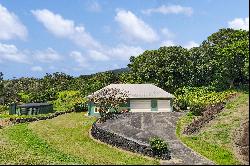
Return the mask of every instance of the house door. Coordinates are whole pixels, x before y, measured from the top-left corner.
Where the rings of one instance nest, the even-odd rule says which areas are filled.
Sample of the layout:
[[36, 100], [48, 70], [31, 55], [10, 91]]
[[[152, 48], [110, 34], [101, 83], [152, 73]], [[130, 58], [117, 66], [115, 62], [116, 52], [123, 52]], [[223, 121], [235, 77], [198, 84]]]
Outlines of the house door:
[[151, 110], [151, 100], [131, 100], [130, 103], [130, 108], [131, 112], [150, 112]]

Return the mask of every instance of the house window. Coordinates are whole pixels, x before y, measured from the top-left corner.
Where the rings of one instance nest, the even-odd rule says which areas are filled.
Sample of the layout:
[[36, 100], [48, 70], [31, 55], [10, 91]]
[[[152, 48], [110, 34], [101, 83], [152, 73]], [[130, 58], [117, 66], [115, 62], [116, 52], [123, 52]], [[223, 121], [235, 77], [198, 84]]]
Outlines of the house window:
[[157, 108], [157, 100], [156, 99], [152, 99], [151, 102], [151, 107], [153, 108]]
[[100, 107], [95, 107], [94, 109], [94, 113], [99, 113], [99, 110], [98, 112], [99, 108]]

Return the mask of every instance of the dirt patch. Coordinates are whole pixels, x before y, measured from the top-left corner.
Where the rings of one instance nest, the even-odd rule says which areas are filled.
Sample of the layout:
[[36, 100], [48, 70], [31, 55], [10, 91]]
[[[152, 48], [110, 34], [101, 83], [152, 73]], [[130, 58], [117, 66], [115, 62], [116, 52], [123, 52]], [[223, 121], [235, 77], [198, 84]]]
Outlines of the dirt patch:
[[248, 165], [249, 163], [249, 119], [246, 120], [246, 121], [241, 124], [240, 128], [239, 128], [235, 131], [234, 138], [234, 150], [238, 159], [244, 164]]
[[11, 125], [13, 123], [8, 119], [0, 119], [0, 129], [4, 127], [5, 126]]

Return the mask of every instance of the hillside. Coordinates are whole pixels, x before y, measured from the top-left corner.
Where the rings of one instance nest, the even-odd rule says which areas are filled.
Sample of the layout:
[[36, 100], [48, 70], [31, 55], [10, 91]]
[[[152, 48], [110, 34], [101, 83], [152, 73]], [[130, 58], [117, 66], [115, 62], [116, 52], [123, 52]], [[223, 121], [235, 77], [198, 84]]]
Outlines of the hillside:
[[123, 68], [106, 71], [109, 72], [113, 72], [114, 74], [118, 74], [129, 71], [129, 68], [127, 67], [125, 68]]
[[231, 101], [227, 102], [224, 109], [215, 118], [202, 128], [200, 132], [197, 134], [189, 136], [182, 134], [183, 128], [193, 121], [193, 115], [188, 114], [183, 117], [179, 120], [176, 132], [178, 136], [182, 141], [185, 144], [197, 152], [213, 161], [217, 164], [248, 164], [249, 162], [245, 160], [249, 160], [245, 156], [248, 155], [242, 148], [243, 151], [239, 151], [239, 147], [237, 148], [236, 144], [246, 144], [247, 134], [249, 140], [249, 133], [242, 134], [242, 124], [246, 124], [249, 117], [249, 94], [243, 93], [239, 93], [239, 96]]
[[127, 67], [118, 69], [104, 71], [102, 72], [98, 72], [93, 74], [85, 75], [81, 75], [78, 77], [83, 78], [89, 78], [99, 74], [104, 73], [111, 72], [115, 74], [121, 74], [121, 73], [129, 71], [129, 68]]

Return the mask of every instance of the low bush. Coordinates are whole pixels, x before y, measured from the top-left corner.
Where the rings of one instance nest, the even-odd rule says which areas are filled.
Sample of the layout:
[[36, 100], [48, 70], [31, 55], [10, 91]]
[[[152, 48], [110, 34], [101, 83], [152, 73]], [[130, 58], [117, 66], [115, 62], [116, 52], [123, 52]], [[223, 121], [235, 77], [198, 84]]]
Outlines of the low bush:
[[229, 90], [220, 92], [216, 91], [215, 87], [210, 86], [208, 87], [185, 87], [177, 89], [174, 94], [176, 97], [174, 104], [175, 107], [179, 107], [182, 110], [186, 110], [189, 106], [190, 111], [195, 115], [202, 115], [203, 112], [206, 106], [224, 102], [226, 100], [232, 95], [236, 93], [237, 92], [233, 90]]
[[0, 114], [4, 114], [8, 112], [8, 106], [4, 105], [0, 105]]
[[58, 111], [74, 110], [78, 112], [84, 111], [88, 110], [86, 108], [86, 99], [83, 97], [82, 97], [80, 92], [78, 91], [60, 91], [62, 92], [58, 92], [56, 100], [52, 102], [55, 110]]
[[152, 149], [154, 154], [160, 156], [168, 152], [168, 143], [166, 142], [162, 139], [158, 137], [152, 137], [154, 138], [150, 138], [150, 145]]

